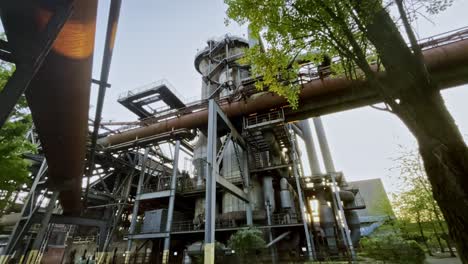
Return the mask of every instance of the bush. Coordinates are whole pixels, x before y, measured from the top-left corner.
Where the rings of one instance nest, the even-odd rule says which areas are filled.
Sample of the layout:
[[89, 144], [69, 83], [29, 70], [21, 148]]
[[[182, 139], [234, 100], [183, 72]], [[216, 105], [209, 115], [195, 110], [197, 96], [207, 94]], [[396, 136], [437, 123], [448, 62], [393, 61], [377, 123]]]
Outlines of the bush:
[[243, 229], [245, 230], [240, 230], [233, 234], [228, 241], [228, 245], [231, 249], [235, 250], [235, 255], [239, 256], [243, 263], [255, 261], [254, 259], [249, 259], [248, 256], [251, 255], [255, 256], [257, 251], [265, 249], [266, 243], [263, 238], [263, 234], [260, 230], [256, 229]]
[[425, 252], [416, 241], [412, 240], [405, 240], [399, 236], [395, 235], [384, 236], [371, 238], [366, 238], [361, 240], [362, 253], [367, 257], [374, 258], [372, 259], [398, 263], [419, 264], [424, 263], [425, 257]]

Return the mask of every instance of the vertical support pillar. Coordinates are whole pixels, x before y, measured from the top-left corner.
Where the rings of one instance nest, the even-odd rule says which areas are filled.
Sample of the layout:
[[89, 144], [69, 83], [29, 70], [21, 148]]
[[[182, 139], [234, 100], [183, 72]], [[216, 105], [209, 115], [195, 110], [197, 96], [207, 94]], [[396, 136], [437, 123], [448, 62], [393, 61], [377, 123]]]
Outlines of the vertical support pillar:
[[48, 204], [46, 208], [45, 214], [41, 221], [41, 226], [32, 245], [31, 252], [30, 250], [29, 255], [27, 259], [27, 263], [36, 263], [42, 243], [47, 232], [49, 226], [49, 222], [51, 218], [59, 193], [59, 192], [55, 191], [52, 195]]
[[170, 186], [170, 195], [169, 199], [168, 212], [166, 226], [166, 236], [164, 240], [164, 246], [162, 260], [162, 264], [167, 264], [169, 260], [170, 239], [170, 235], [172, 223], [174, 209], [175, 199], [176, 187], [178, 170], [178, 166], [180, 146], [180, 142], [178, 139], [175, 144], [175, 149], [173, 163], [173, 168]]
[[204, 252], [204, 264], [214, 264], [215, 258], [215, 225], [216, 203], [216, 173], [217, 173], [215, 164], [216, 160], [215, 159], [217, 135], [217, 116], [214, 99], [209, 99], [208, 116], [208, 134], [207, 151], [206, 174], [205, 207], [205, 219]]
[[[272, 223], [271, 218], [271, 205], [269, 200], [266, 200], [265, 205], [266, 212], [267, 218], [268, 232], [269, 239], [269, 243], [272, 243], [273, 241], [273, 236], [271, 227]], [[270, 247], [270, 249], [271, 259], [273, 264], [277, 263], [276, 251], [276, 247], [274, 245]]]
[[304, 228], [304, 231], [306, 239], [306, 243], [308, 255], [310, 260], [315, 260], [315, 246], [313, 241], [311, 238], [309, 228], [307, 221], [306, 212], [306, 207], [304, 202], [304, 198], [300, 182], [297, 164], [297, 160], [301, 159], [297, 155], [295, 136], [290, 134], [292, 150], [293, 172], [296, 184], [297, 191], [299, 200], [299, 205], [301, 213], [302, 220]]
[[249, 226], [253, 226], [253, 217], [252, 200], [253, 202], [250, 181], [250, 176], [248, 160], [248, 154], [247, 150], [244, 150], [244, 154], [242, 157], [242, 162], [244, 177], [245, 188], [244, 191], [247, 195], [248, 198], [250, 202], [246, 204], [246, 217], [247, 225]]
[[311, 128], [309, 122], [307, 119], [300, 122], [300, 126], [302, 130], [303, 136], [305, 143], [308, 159], [311, 172], [312, 176], [318, 175], [322, 174], [315, 147], [314, 139], [313, 138]]
[[[144, 179], [146, 167], [146, 163], [148, 158], [149, 151], [149, 147], [145, 147], [145, 151], [141, 165], [141, 169], [138, 183], [137, 190], [134, 203], [132, 215], [131, 222], [129, 230], [129, 235], [133, 235], [135, 230], [137, 218], [138, 217], [139, 201], [137, 198], [138, 196], [141, 192], [143, 183], [144, 183]], [[126, 253], [125, 259], [125, 263], [129, 263], [130, 259], [130, 254], [132, 246], [132, 240], [129, 236], [128, 240]]]
[[324, 162], [327, 174], [329, 174], [332, 181], [332, 199], [334, 207], [337, 212], [338, 219], [340, 223], [338, 227], [340, 230], [344, 242], [350, 253], [353, 262], [356, 258], [355, 251], [353, 245], [350, 235], [350, 233], [347, 222], [345, 217], [341, 199], [337, 190], [336, 178], [335, 176], [336, 172], [326, 136], [324, 127], [320, 117], [317, 117], [313, 119], [319, 143], [323, 157]]

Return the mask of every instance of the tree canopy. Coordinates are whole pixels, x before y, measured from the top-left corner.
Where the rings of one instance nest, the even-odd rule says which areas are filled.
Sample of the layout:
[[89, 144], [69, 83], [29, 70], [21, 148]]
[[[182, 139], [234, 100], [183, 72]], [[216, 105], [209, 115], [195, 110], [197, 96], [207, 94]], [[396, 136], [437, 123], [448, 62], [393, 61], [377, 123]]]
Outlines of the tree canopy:
[[[28, 110], [25, 98], [22, 97], [14, 109], [8, 120], [0, 130], [0, 193], [1, 199], [0, 204], [0, 208], [4, 208], [7, 203], [10, 196], [20, 186], [28, 182], [29, 178], [29, 162], [23, 158], [23, 154], [29, 152], [34, 152], [35, 148], [26, 138], [27, 131], [31, 128], [32, 120]], [[0, 63], [0, 93], [4, 86], [14, 70], [14, 66], [4, 63]]]
[[349, 79], [362, 79], [380, 98], [385, 105], [382, 109], [394, 114], [405, 124], [418, 141], [419, 151], [424, 163], [424, 167], [432, 187], [433, 194], [449, 226], [450, 234], [456, 243], [463, 261], [468, 262], [468, 238], [464, 234], [468, 227], [468, 148], [440, 93], [437, 81], [432, 78], [425, 64], [422, 51], [411, 25], [414, 14], [412, 6], [419, 5], [429, 13], [435, 13], [445, 10], [453, 0], [430, 1], [424, 0], [411, 1], [353, 0], [338, 1], [329, 0], [224, 0], [228, 7], [227, 14], [229, 18], [240, 23], [249, 23], [252, 32], [265, 41], [265, 48], [256, 47], [246, 52], [246, 61], [252, 64], [252, 72], [260, 80], [256, 83], [257, 89], [267, 89], [286, 97], [293, 108], [298, 108], [300, 88], [295, 83], [297, 79], [299, 63], [298, 59], [320, 63], [326, 55], [334, 60], [331, 65], [333, 74], [343, 75]]

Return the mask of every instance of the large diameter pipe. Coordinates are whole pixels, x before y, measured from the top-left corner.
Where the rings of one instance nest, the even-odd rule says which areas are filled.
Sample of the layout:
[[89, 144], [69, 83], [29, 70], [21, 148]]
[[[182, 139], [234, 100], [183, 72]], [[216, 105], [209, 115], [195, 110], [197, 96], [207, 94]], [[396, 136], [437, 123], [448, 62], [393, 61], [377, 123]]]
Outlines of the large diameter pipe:
[[312, 176], [316, 176], [322, 174], [319, 163], [316, 150], [314, 141], [311, 129], [309, 122], [309, 120], [301, 120], [300, 123], [299, 123], [303, 134], [303, 138], [306, 148], [307, 155], [311, 172]]
[[[350, 80], [343, 78], [328, 78], [314, 80], [303, 85], [299, 96], [301, 109], [287, 113], [288, 120], [300, 120], [309, 117], [353, 108], [381, 102], [377, 92], [369, 86], [366, 81]], [[439, 83], [439, 88], [447, 88], [463, 84], [468, 82], [468, 39], [424, 51], [424, 58], [427, 67], [433, 76]], [[200, 111], [167, 120], [161, 121], [152, 125], [131, 130], [99, 139], [98, 144], [105, 146], [114, 145], [182, 128], [197, 128], [206, 127], [208, 118], [207, 110]], [[229, 118], [235, 117], [268, 110], [269, 109], [287, 106], [287, 102], [283, 97], [270, 93], [264, 93], [253, 96], [247, 100], [227, 103], [220, 106]], [[382, 78], [386, 78], [382, 72]]]
[[[74, 12], [60, 32], [42, 66], [32, 81], [26, 94], [33, 118], [48, 164], [48, 172], [50, 188], [60, 191], [60, 201], [65, 214], [79, 213], [81, 206], [81, 183], [84, 167], [86, 142], [88, 127], [88, 115], [93, 53], [95, 36], [97, 5], [97, 0], [80, 0], [75, 2]], [[35, 25], [38, 32], [42, 31], [53, 13], [46, 8], [39, 7], [35, 13]]]

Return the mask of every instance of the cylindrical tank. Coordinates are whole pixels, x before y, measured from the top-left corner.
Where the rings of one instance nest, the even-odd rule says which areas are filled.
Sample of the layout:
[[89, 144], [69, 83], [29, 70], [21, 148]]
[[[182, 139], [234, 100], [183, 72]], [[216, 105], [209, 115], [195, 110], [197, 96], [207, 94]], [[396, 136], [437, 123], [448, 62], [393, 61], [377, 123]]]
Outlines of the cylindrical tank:
[[330, 252], [333, 253], [337, 250], [337, 246], [335, 234], [334, 229], [335, 222], [333, 210], [330, 206], [325, 198], [325, 193], [321, 192], [317, 194], [319, 202], [319, 207], [320, 225], [324, 233], [325, 238], [327, 242]]
[[293, 205], [291, 198], [292, 198], [291, 193], [289, 189], [289, 184], [286, 178], [281, 178], [280, 183], [280, 187], [281, 191], [280, 192], [281, 208], [284, 209], [290, 209], [294, 206]]
[[265, 203], [268, 203], [270, 207], [270, 211], [271, 213], [275, 211], [276, 209], [275, 195], [273, 185], [273, 180], [272, 176], [264, 176], [263, 179], [263, 187], [264, 199]]

